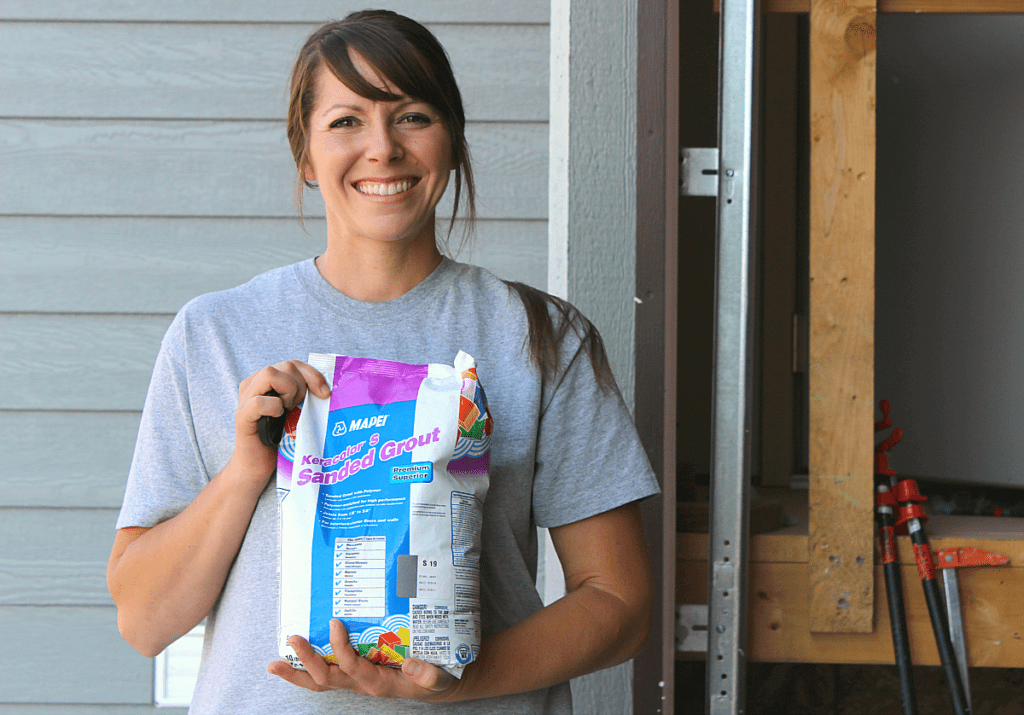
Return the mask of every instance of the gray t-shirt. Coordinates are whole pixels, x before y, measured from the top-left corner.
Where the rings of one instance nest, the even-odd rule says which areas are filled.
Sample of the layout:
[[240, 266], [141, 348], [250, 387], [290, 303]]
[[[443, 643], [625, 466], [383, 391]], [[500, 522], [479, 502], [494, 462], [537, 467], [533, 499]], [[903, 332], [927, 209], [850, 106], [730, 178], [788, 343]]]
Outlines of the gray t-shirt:
[[[528, 355], [526, 313], [519, 298], [501, 281], [484, 270], [445, 259], [429, 277], [401, 297], [387, 303], [363, 303], [344, 296], [323, 279], [312, 260], [273, 270], [240, 287], [199, 297], [182, 308], [162, 341], [146, 403], [118, 527], [155, 525], [181, 512], [226, 464], [233, 453], [238, 384], [265, 366], [291, 359], [306, 360], [310, 351], [415, 363], [451, 363], [460, 349], [475, 357], [495, 423], [489, 492], [485, 503], [481, 565], [481, 608], [485, 635], [522, 621], [543, 606], [535, 588], [537, 545], [535, 526], [550, 527], [571, 523], [656, 493], [659, 489], [626, 408], [616, 392], [603, 393], [572, 331], [561, 346], [561, 367], [555, 380], [544, 380]], [[260, 500], [220, 597], [208, 616], [201, 667], [190, 713], [380, 714], [382, 702], [347, 692], [318, 694], [301, 689], [266, 673], [266, 665], [276, 659], [278, 508], [273, 478]], [[387, 713], [571, 713], [569, 687], [564, 685], [519, 695], [445, 706], [392, 700], [383, 705]], [[572, 648], [571, 644], [537, 643], [536, 648]]]

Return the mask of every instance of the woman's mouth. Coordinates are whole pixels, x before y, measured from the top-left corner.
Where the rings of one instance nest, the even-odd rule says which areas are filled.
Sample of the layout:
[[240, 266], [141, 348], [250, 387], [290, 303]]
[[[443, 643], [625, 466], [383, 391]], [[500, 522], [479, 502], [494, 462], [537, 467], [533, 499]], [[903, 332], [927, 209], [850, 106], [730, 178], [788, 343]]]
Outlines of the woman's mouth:
[[369, 180], [356, 182], [354, 186], [356, 190], [363, 194], [381, 196], [390, 196], [400, 194], [406, 192], [419, 182], [419, 178], [404, 178], [399, 180], [383, 182]]

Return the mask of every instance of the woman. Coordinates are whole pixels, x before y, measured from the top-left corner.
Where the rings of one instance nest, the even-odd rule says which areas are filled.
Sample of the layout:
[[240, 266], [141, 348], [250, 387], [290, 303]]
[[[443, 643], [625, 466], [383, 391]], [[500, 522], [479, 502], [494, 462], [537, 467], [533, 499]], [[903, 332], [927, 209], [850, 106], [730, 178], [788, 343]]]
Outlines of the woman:
[[[181, 310], [163, 341], [154, 371], [108, 571], [123, 637], [145, 655], [153, 656], [206, 617], [206, 637], [192, 712], [376, 713], [381, 706], [372, 696], [405, 699], [385, 706], [394, 713], [434, 708], [418, 701], [446, 702], [443, 712], [570, 712], [569, 678], [631, 659], [646, 638], [652, 600], [648, 562], [636, 502], [658, 490], [627, 412], [613, 386], [599, 338], [591, 325], [564, 302], [442, 257], [435, 239], [435, 209], [454, 171], [456, 210], [464, 197], [472, 219], [474, 194], [461, 99], [443, 49], [424, 27], [392, 12], [366, 11], [325, 26], [308, 38], [293, 72], [288, 132], [300, 179], [319, 188], [326, 206], [329, 245], [321, 257], [266, 273], [237, 288], [196, 298]], [[460, 348], [475, 356], [496, 425], [491, 454], [491, 484], [484, 510], [481, 592], [484, 637], [479, 657], [458, 680], [440, 668], [410, 657], [399, 671], [377, 666], [353, 653], [341, 622], [332, 621], [332, 647], [340, 662], [329, 666], [299, 637], [290, 642], [307, 671], [276, 660], [278, 514], [273, 482], [276, 453], [257, 438], [257, 421], [300, 403], [308, 391], [325, 398], [331, 390], [320, 373], [301, 361], [313, 351], [415, 363], [450, 362]], [[567, 596], [544, 609], [534, 587], [537, 525], [548, 527], [566, 573]]]

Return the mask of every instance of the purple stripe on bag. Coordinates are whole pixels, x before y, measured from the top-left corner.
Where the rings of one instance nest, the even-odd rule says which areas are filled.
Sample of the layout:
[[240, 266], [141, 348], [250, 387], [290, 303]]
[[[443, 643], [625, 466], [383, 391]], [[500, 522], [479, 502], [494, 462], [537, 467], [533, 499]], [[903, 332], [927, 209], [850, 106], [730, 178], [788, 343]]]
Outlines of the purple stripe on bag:
[[489, 452], [477, 457], [465, 456], [448, 462], [447, 467], [448, 472], [454, 476], [459, 477], [471, 477], [488, 476], [489, 470], [490, 456]]
[[368, 403], [380, 405], [417, 399], [421, 382], [428, 376], [428, 365], [411, 365], [383, 360], [337, 356], [330, 406], [330, 411]]

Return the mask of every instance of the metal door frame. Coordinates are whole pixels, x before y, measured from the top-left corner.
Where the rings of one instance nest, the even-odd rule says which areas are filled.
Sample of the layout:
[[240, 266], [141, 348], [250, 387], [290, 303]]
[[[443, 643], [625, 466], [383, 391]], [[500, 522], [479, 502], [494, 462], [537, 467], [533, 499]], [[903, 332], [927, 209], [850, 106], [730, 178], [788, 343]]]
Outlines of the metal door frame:
[[751, 417], [753, 365], [753, 298], [757, 204], [760, 54], [760, 0], [720, 0], [718, 187], [717, 192], [715, 323], [713, 374], [711, 505], [708, 606], [707, 711], [713, 715], [745, 713], [746, 612], [749, 528], [749, 486], [751, 471]]

